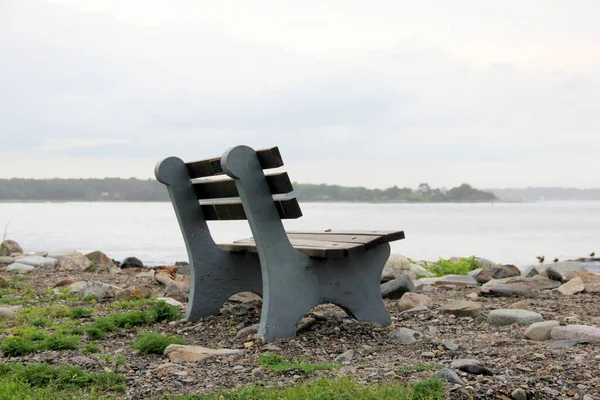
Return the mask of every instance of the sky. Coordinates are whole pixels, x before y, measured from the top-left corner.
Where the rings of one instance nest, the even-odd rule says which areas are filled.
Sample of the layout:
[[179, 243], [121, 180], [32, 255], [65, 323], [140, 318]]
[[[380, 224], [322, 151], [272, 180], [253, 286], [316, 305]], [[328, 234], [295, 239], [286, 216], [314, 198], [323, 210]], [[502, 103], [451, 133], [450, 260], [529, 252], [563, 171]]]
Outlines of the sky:
[[600, 17], [600, 3], [594, 0], [509, 0], [483, 2], [479, 0], [328, 0], [259, 0], [249, 1], [159, 0], [0, 0], [0, 178], [153, 177], [153, 167], [160, 159], [175, 155], [187, 161], [218, 156], [231, 146], [245, 144], [255, 148], [279, 146], [291, 178], [296, 182], [337, 184], [383, 188], [395, 185], [416, 188], [422, 181], [436, 187], [453, 187], [465, 182], [483, 188], [542, 186], [600, 187], [597, 158], [600, 153]]

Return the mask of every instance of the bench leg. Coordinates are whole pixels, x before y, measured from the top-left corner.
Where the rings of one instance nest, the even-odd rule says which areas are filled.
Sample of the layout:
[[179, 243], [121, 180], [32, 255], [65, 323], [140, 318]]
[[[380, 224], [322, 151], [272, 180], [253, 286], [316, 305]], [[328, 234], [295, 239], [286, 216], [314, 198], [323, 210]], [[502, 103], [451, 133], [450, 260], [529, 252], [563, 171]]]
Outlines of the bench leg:
[[192, 262], [190, 266], [191, 270], [191, 286], [186, 315], [186, 321], [196, 321], [201, 318], [211, 315], [218, 315], [221, 307], [231, 295], [248, 290], [262, 295], [262, 284], [260, 262], [257, 254], [247, 253], [238, 253], [222, 252], [209, 262], [199, 259], [197, 263]]
[[321, 273], [319, 279], [320, 285], [321, 301], [333, 303], [339, 306], [348, 312], [358, 320], [374, 322], [385, 326], [391, 324], [391, 317], [385, 305], [381, 295], [380, 284], [381, 273], [390, 253], [390, 246], [386, 243], [362, 253], [354, 255], [348, 259], [324, 261], [329, 265], [322, 266], [316, 265], [315, 270]]

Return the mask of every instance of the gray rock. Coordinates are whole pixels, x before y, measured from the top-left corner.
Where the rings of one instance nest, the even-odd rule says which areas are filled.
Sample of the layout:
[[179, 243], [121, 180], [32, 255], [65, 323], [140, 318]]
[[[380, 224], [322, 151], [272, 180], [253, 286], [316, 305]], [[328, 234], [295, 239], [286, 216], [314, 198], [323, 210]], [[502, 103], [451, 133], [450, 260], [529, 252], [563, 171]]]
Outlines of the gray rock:
[[60, 270], [77, 271], [87, 271], [93, 267], [93, 262], [91, 261], [80, 252], [76, 252], [59, 258], [58, 265]]
[[240, 329], [236, 335], [235, 339], [246, 339], [249, 335], [253, 335], [257, 334], [259, 328], [259, 324], [254, 324]]
[[419, 279], [415, 279], [417, 280], [413, 280], [413, 284], [415, 288], [415, 292], [416, 290], [417, 292], [423, 289], [424, 283]]
[[451, 367], [453, 368], [460, 369], [466, 367], [464, 366], [473, 365], [482, 366], [481, 362], [479, 360], [475, 359], [456, 359], [451, 362]]
[[600, 328], [592, 326], [582, 325], [569, 325], [565, 326], [557, 326], [552, 329], [551, 334], [552, 339], [559, 340], [570, 340], [572, 339], [589, 341], [591, 343], [600, 343]]
[[521, 271], [517, 267], [513, 265], [508, 264], [506, 265], [498, 266], [486, 268], [480, 273], [476, 277], [477, 282], [481, 284], [486, 283], [493, 279], [502, 279], [512, 277], [521, 276]]
[[229, 300], [234, 302], [249, 303], [256, 301], [261, 301], [261, 297], [258, 295], [252, 292], [241, 292], [236, 294], [235, 294], [230, 297]]
[[338, 363], [350, 362], [353, 358], [354, 354], [354, 350], [350, 349], [341, 354], [335, 358], [335, 362]]
[[418, 277], [434, 277], [435, 275], [434, 273], [428, 270], [422, 266], [418, 264], [410, 263], [410, 268], [412, 272], [414, 272], [415, 276]]
[[405, 293], [411, 292], [415, 292], [416, 290], [411, 278], [406, 275], [402, 275], [402, 276], [382, 284], [381, 287], [381, 293], [383, 298], [397, 299], [401, 298]]
[[477, 264], [481, 265], [483, 269], [498, 267], [498, 264], [494, 262], [484, 258], [479, 257], [475, 257], [474, 259]]
[[476, 302], [463, 300], [454, 300], [442, 305], [438, 310], [443, 313], [448, 313], [460, 317], [470, 317], [474, 318], [480, 315], [482, 310], [481, 304]]
[[521, 275], [524, 277], [526, 277], [530, 278], [538, 275], [547, 276], [546, 270], [547, 270], [548, 265], [546, 264], [541, 264], [537, 265], [531, 265], [527, 268], [525, 270]]
[[403, 275], [408, 275], [412, 279], [416, 278], [415, 272], [412, 272], [409, 260], [405, 256], [398, 254], [391, 254], [386, 263], [382, 272], [381, 282], [386, 282], [398, 278]]
[[511, 397], [515, 400], [527, 400], [527, 395], [525, 391], [521, 388], [517, 388], [511, 392]]
[[144, 268], [144, 265], [142, 261], [135, 257], [128, 257], [123, 260], [123, 261], [120, 266], [121, 269], [136, 268]]
[[457, 351], [459, 350], [459, 346], [456, 344], [452, 342], [442, 342], [442, 344], [447, 350], [452, 351]]
[[550, 290], [558, 288], [561, 284], [561, 282], [559, 281], [553, 280], [548, 278], [541, 275], [538, 275], [528, 280], [528, 282], [532, 283], [537, 289], [542, 290]]
[[12, 257], [8, 256], [0, 256], [0, 265], [7, 265], [11, 264], [15, 261]]
[[58, 260], [49, 257], [33, 256], [27, 256], [19, 259], [18, 260], [19, 263], [41, 268], [54, 268], [58, 264]]
[[394, 339], [397, 343], [406, 345], [415, 343], [422, 338], [421, 333], [407, 328], [396, 328], [389, 333], [390, 338]]
[[492, 376], [493, 374], [490, 370], [480, 365], [468, 364], [467, 364], [460, 366], [458, 369], [464, 372], [475, 375], [481, 375]]
[[91, 267], [97, 272], [103, 273], [104, 272], [118, 272], [120, 268], [116, 266], [116, 265], [111, 258], [109, 258], [106, 254], [98, 250], [85, 254], [85, 257], [92, 262], [93, 266]]
[[492, 326], [500, 326], [513, 324], [515, 323], [521, 325], [530, 325], [536, 322], [542, 321], [543, 317], [539, 314], [532, 311], [517, 309], [498, 309], [490, 312], [488, 316], [487, 323]]
[[398, 316], [399, 319], [403, 319], [408, 318], [415, 315], [428, 311], [430, 309], [426, 306], [419, 306], [401, 312]]
[[412, 309], [417, 307], [424, 306], [429, 306], [433, 305], [432, 299], [428, 296], [423, 294], [413, 293], [405, 293], [400, 299], [398, 303], [398, 308], [399, 306], [400, 311], [404, 311]]
[[434, 285], [437, 281], [441, 280], [441, 277], [433, 277], [431, 278], [421, 278], [419, 279], [423, 285], [427, 285], [426, 286], [430, 285]]
[[474, 287], [478, 286], [478, 282], [472, 277], [468, 275], [447, 275], [438, 279], [434, 284], [436, 286], [444, 285], [446, 286], [469, 287]]
[[555, 340], [545, 341], [544, 344], [553, 348], [571, 348], [576, 346], [591, 343], [587, 340], [583, 339], [570, 339], [566, 340]]
[[0, 320], [9, 319], [13, 319], [16, 315], [15, 309], [12, 307], [0, 307]]
[[559, 321], [551, 320], [547, 321], [538, 322], [531, 324], [526, 330], [524, 334], [526, 338], [531, 340], [538, 341], [551, 340], [551, 332], [553, 328], [560, 325]]
[[511, 278], [493, 279], [484, 284], [480, 289], [479, 294], [485, 296], [512, 297], [537, 297], [539, 294], [539, 290], [532, 281], [531, 279], [522, 277], [509, 277]]
[[86, 281], [78, 281], [69, 285], [71, 295], [72, 294], [83, 294], [85, 291], [87, 283]]
[[95, 360], [91, 358], [82, 356], [75, 356], [68, 359], [71, 364], [83, 366], [90, 366], [98, 364], [98, 361]]
[[265, 350], [272, 351], [281, 351], [282, 349], [280, 347], [273, 344], [268, 344], [265, 346]]
[[33, 266], [24, 264], [17, 262], [15, 262], [7, 266], [7, 271], [14, 271], [18, 273], [23, 274], [33, 271], [36, 268]]
[[99, 299], [110, 298], [115, 298], [119, 292], [124, 290], [116, 286], [97, 281], [87, 281], [84, 292], [84, 296], [94, 296]]
[[186, 305], [185, 304], [176, 300], [172, 298], [166, 297], [159, 297], [155, 299], [158, 301], [162, 301], [170, 305], [171, 305], [182, 308]]
[[571, 279], [573, 272], [580, 271], [585, 271], [585, 267], [583, 262], [573, 261], [566, 261], [554, 263], [548, 266], [546, 271], [549, 278], [555, 280], [565, 282]]
[[0, 256], [9, 256], [12, 254], [20, 254], [24, 253], [22, 248], [17, 242], [13, 240], [8, 239], [3, 241], [0, 244]]
[[477, 276], [484, 270], [483, 268], [479, 268], [468, 272], [468, 275], [476, 279], [477, 281]]
[[457, 384], [463, 384], [463, 382], [460, 378], [456, 372], [446, 368], [443, 369], [438, 371], [434, 374], [434, 376], [443, 381], [444, 381]]

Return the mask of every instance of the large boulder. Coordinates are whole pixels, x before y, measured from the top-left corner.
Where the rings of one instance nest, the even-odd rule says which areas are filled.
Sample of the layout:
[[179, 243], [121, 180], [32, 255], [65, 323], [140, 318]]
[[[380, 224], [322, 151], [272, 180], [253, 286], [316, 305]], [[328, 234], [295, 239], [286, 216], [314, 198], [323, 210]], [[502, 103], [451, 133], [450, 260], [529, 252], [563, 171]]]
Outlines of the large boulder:
[[547, 276], [551, 279], [563, 282], [565, 282], [569, 280], [573, 277], [575, 272], [581, 271], [585, 271], [584, 263], [576, 261], [566, 261], [554, 263], [548, 266], [546, 270]]
[[59, 258], [58, 265], [60, 270], [75, 271], [88, 271], [93, 267], [93, 263], [80, 252], [75, 252], [68, 255]]
[[493, 266], [483, 269], [475, 278], [477, 282], [483, 284], [488, 282], [493, 279], [500, 279], [512, 277], [519, 276], [521, 275], [521, 271], [514, 265], [506, 264], [508, 265], [497, 266]]
[[8, 265], [14, 262], [15, 261], [12, 257], [8, 256], [0, 256], [0, 266], [7, 265]]
[[135, 257], [128, 257], [123, 260], [123, 261], [120, 266], [121, 269], [127, 269], [131, 268], [133, 269], [140, 268], [144, 268], [144, 265], [142, 261]]
[[416, 278], [415, 273], [411, 269], [410, 261], [405, 256], [398, 254], [391, 254], [386, 263], [382, 272], [381, 282], [385, 282], [390, 281], [399, 277], [403, 275], [408, 275], [412, 279]]
[[19, 244], [15, 241], [11, 240], [4, 240], [0, 245], [0, 256], [9, 256], [16, 253], [22, 254], [23, 250]]
[[98, 272], [117, 272], [120, 270], [113, 261], [106, 254], [101, 251], [97, 250], [89, 253], [84, 256], [93, 263], [92, 269]]

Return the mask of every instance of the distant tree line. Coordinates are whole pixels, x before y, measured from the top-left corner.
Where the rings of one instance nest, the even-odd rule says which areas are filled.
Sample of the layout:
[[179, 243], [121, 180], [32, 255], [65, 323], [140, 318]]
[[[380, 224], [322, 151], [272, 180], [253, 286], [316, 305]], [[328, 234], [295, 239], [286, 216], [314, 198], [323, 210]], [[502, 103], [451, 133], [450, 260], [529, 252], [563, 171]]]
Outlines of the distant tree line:
[[[165, 186], [153, 179], [142, 180], [134, 178], [127, 179], [117, 178], [91, 179], [23, 179], [16, 178], [0, 180], [0, 201], [169, 201]], [[488, 202], [497, 200], [496, 196], [492, 193], [475, 189], [466, 184], [448, 190], [431, 188], [428, 184], [424, 183], [414, 190], [406, 187], [400, 188], [396, 186], [385, 189], [369, 189], [362, 187], [347, 187], [336, 185], [294, 183], [294, 193], [300, 201], [310, 202], [323, 201], [364, 202]]]

